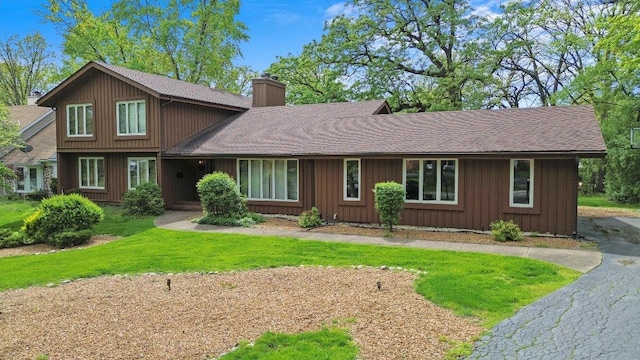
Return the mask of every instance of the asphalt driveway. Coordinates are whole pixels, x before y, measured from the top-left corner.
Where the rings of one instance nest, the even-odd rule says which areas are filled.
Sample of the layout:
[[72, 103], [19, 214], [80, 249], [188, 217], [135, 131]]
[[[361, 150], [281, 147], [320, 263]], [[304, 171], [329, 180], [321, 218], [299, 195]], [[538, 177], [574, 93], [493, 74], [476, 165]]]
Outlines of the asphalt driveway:
[[579, 234], [598, 243], [603, 255], [601, 265], [592, 270], [573, 283], [520, 310], [515, 316], [502, 322], [492, 329], [491, 333], [476, 343], [471, 359], [608, 359], [624, 360], [631, 359], [640, 359], [640, 336], [634, 333], [640, 329], [640, 219], [618, 218], [580, 218], [579, 223]]

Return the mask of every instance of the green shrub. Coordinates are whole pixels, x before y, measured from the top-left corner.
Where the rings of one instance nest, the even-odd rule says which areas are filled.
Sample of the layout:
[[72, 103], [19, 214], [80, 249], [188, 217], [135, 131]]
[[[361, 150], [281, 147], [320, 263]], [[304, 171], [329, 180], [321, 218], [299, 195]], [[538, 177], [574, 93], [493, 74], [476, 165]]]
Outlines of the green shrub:
[[322, 222], [321, 214], [315, 206], [311, 210], [303, 211], [300, 215], [298, 219], [298, 223], [300, 227], [305, 228], [315, 227], [321, 225], [323, 221]]
[[240, 219], [228, 217], [221, 217], [213, 216], [209, 214], [206, 214], [202, 217], [194, 220], [195, 223], [202, 224], [220, 226], [239, 226]]
[[31, 192], [25, 195], [25, 197], [27, 200], [36, 201], [40, 201], [48, 197], [48, 193], [44, 190], [40, 190], [32, 192]]
[[54, 235], [65, 232], [76, 232], [89, 229], [104, 218], [104, 211], [98, 206], [90, 200], [78, 194], [73, 194], [69, 195], [56, 195], [43, 200], [37, 210], [31, 215], [26, 218], [22, 229], [30, 241], [34, 243], [47, 243], [57, 246], [57, 244], [65, 242], [59, 239], [55, 239]]
[[48, 243], [57, 247], [62, 248], [80, 245], [86, 243], [91, 237], [93, 233], [91, 229], [75, 230], [64, 231], [54, 234], [49, 239]]
[[25, 245], [23, 233], [10, 230], [11, 229], [0, 229], [0, 249], [5, 248], [10, 248], [17, 247]]
[[513, 222], [513, 220], [506, 221], [502, 220], [498, 220], [491, 223], [491, 232], [495, 240], [503, 242], [508, 241], [519, 241], [524, 238], [523, 234], [518, 225]]
[[52, 195], [53, 194], [58, 194], [58, 179], [56, 178], [51, 178], [50, 186], [49, 187]]
[[393, 232], [393, 225], [398, 224], [400, 219], [400, 211], [403, 209], [406, 192], [403, 186], [393, 181], [376, 183], [373, 191], [375, 196], [375, 208], [379, 215], [380, 221], [383, 224], [387, 225], [390, 232]]
[[217, 218], [226, 218], [238, 220], [246, 215], [247, 211], [246, 199], [241, 194], [234, 180], [228, 174], [221, 172], [214, 172], [214, 173], [206, 175], [197, 183], [197, 188], [201, 203], [206, 216]]
[[164, 202], [161, 191], [158, 185], [153, 183], [148, 182], [140, 184], [134, 189], [128, 191], [123, 194], [123, 205], [125, 215], [138, 216], [160, 215], [164, 213]]

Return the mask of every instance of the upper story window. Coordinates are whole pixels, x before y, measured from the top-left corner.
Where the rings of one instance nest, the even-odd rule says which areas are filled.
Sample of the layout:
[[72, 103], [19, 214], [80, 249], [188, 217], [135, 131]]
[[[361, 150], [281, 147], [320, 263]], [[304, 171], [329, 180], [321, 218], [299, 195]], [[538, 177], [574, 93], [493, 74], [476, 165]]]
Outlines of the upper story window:
[[76, 137], [93, 136], [94, 128], [93, 113], [92, 104], [74, 104], [72, 105], [67, 105], [66, 109], [67, 119], [67, 136], [72, 137]]
[[534, 159], [512, 159], [510, 162], [510, 201], [509, 205], [512, 207], [522, 207], [529, 208], [533, 207], [534, 171]]
[[458, 161], [455, 159], [406, 159], [404, 162], [403, 181], [406, 192], [406, 202], [436, 203], [449, 204], [457, 204], [458, 200]]
[[146, 135], [146, 108], [144, 100], [137, 100], [135, 101], [124, 101], [116, 103], [117, 111], [117, 117], [118, 135]]
[[79, 187], [89, 189], [105, 189], [105, 178], [104, 157], [81, 157], [78, 159], [79, 163]]
[[157, 183], [157, 175], [156, 158], [128, 158], [129, 182], [128, 189], [135, 189], [139, 185], [146, 182]]
[[361, 169], [360, 165], [361, 163], [360, 159], [345, 159], [344, 162], [344, 200], [353, 200], [355, 201], [360, 200], [360, 189]]
[[298, 201], [298, 160], [294, 159], [238, 159], [238, 184], [241, 193], [251, 200]]

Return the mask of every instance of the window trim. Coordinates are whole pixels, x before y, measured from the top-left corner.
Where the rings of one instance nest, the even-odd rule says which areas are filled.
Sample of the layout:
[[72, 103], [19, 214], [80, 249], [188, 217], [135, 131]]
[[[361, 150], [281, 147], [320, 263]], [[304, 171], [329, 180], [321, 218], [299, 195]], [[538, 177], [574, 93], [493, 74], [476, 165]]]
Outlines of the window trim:
[[[153, 160], [155, 163], [156, 172], [154, 181], [149, 180], [144, 182], [151, 182], [155, 184], [157, 184], [158, 175], [157, 166], [158, 162], [156, 158], [154, 157], [128, 157], [127, 160], [127, 172], [128, 186], [128, 190], [132, 190], [136, 188], [131, 186], [131, 178], [130, 169], [129, 167], [132, 160], [140, 161], [141, 160], [146, 160], [148, 161]], [[138, 185], [145, 183], [140, 181], [140, 178], [139, 163], [137, 163], [138, 173], [137, 175], [138, 179]]]
[[[250, 201], [270, 202], [299, 203], [300, 201], [300, 164], [299, 159], [295, 158], [236, 158], [236, 183], [239, 189], [241, 189], [240, 178], [240, 161], [248, 161], [248, 170], [247, 174], [248, 180], [246, 198]], [[263, 186], [262, 182], [263, 176], [262, 177], [263, 161], [272, 161], [272, 172], [275, 178], [275, 161], [280, 160], [285, 162], [285, 184], [288, 184], [287, 161], [296, 161], [296, 199], [275, 199], [275, 190], [276, 182], [272, 181], [271, 191], [273, 198], [262, 198]], [[256, 198], [250, 197], [251, 193], [251, 162], [256, 160], [260, 161], [260, 190], [261, 198]]]
[[[132, 100], [128, 100], [116, 101], [115, 107], [116, 117], [116, 132], [117, 136], [127, 137], [130, 136], [147, 136], [147, 129], [148, 121], [146, 101], [145, 99], [134, 99]], [[140, 132], [133, 133], [129, 132], [121, 133], [119, 124], [120, 122], [120, 117], [119, 106], [122, 104], [129, 104], [131, 103], [141, 104], [140, 103], [144, 104], [145, 108], [144, 115], [145, 113], [145, 132], [142, 133]], [[127, 116], [126, 124], [128, 129], [129, 125], [129, 116]], [[126, 114], [128, 115], [128, 109]]]
[[[93, 103], [79, 103], [77, 104], [66, 104], [66, 129], [67, 137], [74, 138], [90, 138], [94, 136], [95, 130], [95, 119], [93, 115]], [[70, 108], [76, 108], [76, 116], [77, 114], [77, 108], [81, 107], [85, 109], [89, 106], [91, 106], [92, 110], [92, 117], [94, 121], [93, 124], [93, 132], [89, 134], [86, 133], [86, 110], [85, 111], [84, 120], [84, 124], [85, 134], [70, 134], [70, 120], [69, 116], [70, 112]], [[76, 122], [76, 124], [76, 130], [78, 127]], [[76, 119], [77, 122], [77, 116]]]
[[[106, 174], [105, 157], [78, 157], [78, 188], [83, 189], [104, 190], [106, 187], [106, 180], [107, 176]], [[99, 187], [101, 186], [82, 186], [82, 178], [83, 174], [81, 170], [82, 170], [82, 160], [89, 160], [96, 161], [95, 172], [96, 170], [95, 177], [97, 182], [99, 183], [97, 160], [102, 160], [103, 167], [104, 181], [105, 186]]]
[[[460, 163], [459, 159], [455, 158], [405, 158], [403, 161], [403, 171], [402, 175], [403, 186], [406, 192], [407, 181], [406, 174], [406, 165], [407, 161], [419, 161], [418, 200], [410, 200], [405, 198], [405, 203], [412, 204], [430, 204], [449, 205], [454, 206], [459, 204], [459, 185]], [[423, 167], [425, 161], [436, 161], [437, 166], [436, 185], [436, 199], [439, 199], [441, 195], [442, 178], [441, 171], [442, 173], [441, 161], [455, 161], [455, 197], [454, 201], [432, 200], [421, 200], [423, 197]]]
[[[345, 158], [343, 161], [343, 201], [350, 201], [356, 202], [361, 200], [362, 186], [362, 164], [360, 158]], [[358, 167], [358, 173], [357, 177], [358, 187], [358, 197], [348, 197], [347, 192], [348, 194], [347, 187], [347, 163], [350, 161], [357, 161]]]
[[[535, 163], [534, 159], [516, 158], [518, 159], [510, 159], [509, 166], [510, 166], [509, 175], [509, 207], [518, 208], [534, 208], [535, 204]], [[514, 161], [530, 161], [529, 175], [530, 174], [529, 196], [530, 202], [527, 204], [514, 203]]]

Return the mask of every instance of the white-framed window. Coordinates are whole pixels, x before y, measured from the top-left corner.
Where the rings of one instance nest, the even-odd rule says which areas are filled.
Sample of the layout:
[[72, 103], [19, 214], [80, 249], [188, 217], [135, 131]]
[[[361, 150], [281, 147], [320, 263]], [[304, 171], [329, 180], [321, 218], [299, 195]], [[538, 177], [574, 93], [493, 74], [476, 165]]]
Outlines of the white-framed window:
[[136, 188], [140, 183], [150, 182], [156, 184], [157, 182], [157, 173], [156, 160], [155, 158], [141, 157], [130, 157], [128, 160], [128, 168], [129, 174], [128, 187], [130, 190]]
[[361, 168], [361, 163], [360, 159], [344, 159], [344, 167], [343, 171], [344, 175], [343, 184], [343, 199], [349, 201], [356, 201], [360, 200], [360, 190]]
[[510, 201], [509, 205], [512, 207], [518, 207], [531, 208], [534, 204], [533, 196], [534, 182], [534, 159], [511, 159], [510, 164], [510, 182], [509, 197]]
[[104, 157], [81, 157], [78, 159], [79, 165], [79, 187], [87, 189], [105, 189], [105, 178]]
[[146, 108], [144, 100], [136, 100], [134, 101], [122, 101], [116, 103], [117, 125], [117, 135], [146, 135]]
[[251, 200], [298, 201], [299, 185], [298, 159], [238, 159], [237, 168], [238, 177], [237, 182], [241, 193]]
[[403, 163], [403, 182], [406, 192], [406, 202], [453, 204], [458, 204], [458, 159], [405, 159]]
[[15, 168], [15, 173], [17, 177], [14, 183], [16, 192], [21, 193], [27, 193], [36, 191], [41, 190], [42, 178], [42, 172], [36, 167], [20, 166]]
[[67, 136], [72, 137], [80, 137], [93, 136], [94, 130], [94, 124], [92, 104], [73, 104], [71, 105], [67, 105], [66, 109], [67, 119]]

